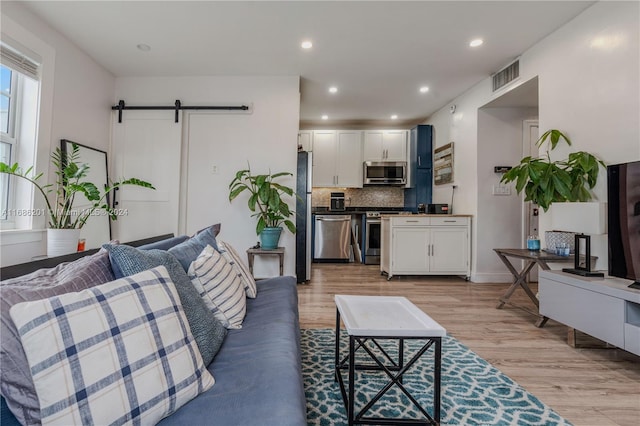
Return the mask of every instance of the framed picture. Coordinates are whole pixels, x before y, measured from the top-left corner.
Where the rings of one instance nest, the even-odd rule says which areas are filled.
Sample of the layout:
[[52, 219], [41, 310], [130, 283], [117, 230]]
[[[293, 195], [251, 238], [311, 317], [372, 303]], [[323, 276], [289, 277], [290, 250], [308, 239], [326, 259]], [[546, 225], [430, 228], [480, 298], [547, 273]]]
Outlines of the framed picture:
[[434, 175], [434, 185], [440, 185], [453, 182], [453, 177], [454, 165], [453, 161], [454, 157], [454, 143], [450, 141], [450, 143], [435, 149], [434, 152], [434, 161], [433, 165]]
[[[61, 149], [64, 153], [73, 151], [72, 144], [79, 146], [79, 157], [77, 161], [78, 164], [87, 163], [89, 166], [89, 171], [85, 181], [94, 183], [101, 190], [107, 186], [108, 180], [107, 153], [103, 151], [80, 144], [66, 139], [61, 139]], [[81, 229], [80, 238], [85, 240], [85, 249], [98, 248], [111, 240], [111, 229], [110, 218], [103, 209], [97, 209]], [[81, 193], [77, 197], [74, 201], [73, 208], [79, 211], [85, 208], [89, 208], [91, 204]], [[109, 205], [109, 197], [104, 201]]]

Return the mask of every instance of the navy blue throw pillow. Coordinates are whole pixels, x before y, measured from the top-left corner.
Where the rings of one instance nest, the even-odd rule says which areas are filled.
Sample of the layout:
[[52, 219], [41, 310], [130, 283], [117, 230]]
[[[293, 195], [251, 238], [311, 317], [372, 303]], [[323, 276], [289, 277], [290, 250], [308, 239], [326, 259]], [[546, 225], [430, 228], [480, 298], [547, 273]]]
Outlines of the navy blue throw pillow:
[[219, 251], [214, 232], [215, 224], [199, 233], [193, 237], [169, 249], [168, 252], [175, 256], [182, 266], [185, 272], [188, 271], [190, 264], [200, 255], [207, 245], [211, 245], [216, 251]]

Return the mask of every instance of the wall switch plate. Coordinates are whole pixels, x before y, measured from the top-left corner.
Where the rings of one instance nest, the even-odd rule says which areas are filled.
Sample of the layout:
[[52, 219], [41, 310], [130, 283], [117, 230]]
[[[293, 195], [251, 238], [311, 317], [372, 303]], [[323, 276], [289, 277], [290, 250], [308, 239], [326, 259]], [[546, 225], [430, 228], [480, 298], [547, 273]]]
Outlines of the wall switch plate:
[[212, 165], [211, 168], [211, 174], [218, 174], [218, 166], [216, 165]]
[[493, 185], [492, 190], [492, 195], [506, 196], [511, 195], [511, 189], [509, 186], [497, 185]]

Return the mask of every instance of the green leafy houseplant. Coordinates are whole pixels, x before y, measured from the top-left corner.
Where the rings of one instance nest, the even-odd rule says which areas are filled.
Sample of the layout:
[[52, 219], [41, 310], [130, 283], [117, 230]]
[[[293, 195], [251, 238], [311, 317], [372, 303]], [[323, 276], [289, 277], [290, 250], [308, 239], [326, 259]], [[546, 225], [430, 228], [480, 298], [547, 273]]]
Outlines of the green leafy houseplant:
[[284, 195], [293, 196], [295, 191], [291, 188], [274, 181], [278, 178], [286, 176], [293, 176], [293, 174], [288, 172], [281, 172], [272, 174], [252, 175], [250, 169], [246, 169], [238, 171], [229, 186], [229, 201], [232, 201], [242, 193], [247, 190], [250, 194], [248, 201], [249, 210], [253, 212], [252, 217], [257, 217], [256, 234], [261, 234], [265, 228], [278, 228], [283, 224], [293, 233], [297, 232], [295, 225], [289, 218], [295, 214], [282, 199]]
[[[124, 185], [134, 185], [152, 189], [156, 189], [149, 183], [136, 178], [124, 179], [109, 183], [105, 188], [99, 189], [94, 183], [84, 181], [89, 171], [89, 165], [79, 162], [79, 146], [73, 143], [71, 152], [64, 152], [58, 147], [51, 155], [52, 163], [55, 167], [56, 181], [54, 190], [54, 184], [47, 184], [41, 185], [39, 181], [43, 174], [35, 174], [32, 166], [25, 171], [17, 163], [10, 165], [0, 162], [0, 172], [28, 180], [42, 194], [46, 203], [49, 220], [47, 225], [51, 229], [81, 229], [96, 209], [103, 209], [113, 220], [117, 220], [116, 210], [108, 205], [107, 196], [111, 191]], [[91, 206], [80, 211], [74, 210], [74, 202], [77, 194], [83, 194], [89, 202]], [[48, 194], [55, 192], [54, 202], [49, 201]]]
[[596, 184], [600, 166], [605, 167], [605, 163], [593, 155], [583, 151], [570, 153], [566, 160], [551, 161], [550, 153], [562, 139], [570, 146], [572, 141], [559, 130], [553, 129], [545, 132], [536, 143], [539, 148], [548, 140], [546, 156], [537, 158], [529, 156], [522, 159], [519, 164], [503, 175], [501, 182], [507, 183], [516, 181], [516, 192], [521, 193], [524, 189], [525, 195], [525, 201], [531, 201], [539, 205], [546, 213], [553, 202], [565, 202], [588, 201], [593, 198], [591, 190]]

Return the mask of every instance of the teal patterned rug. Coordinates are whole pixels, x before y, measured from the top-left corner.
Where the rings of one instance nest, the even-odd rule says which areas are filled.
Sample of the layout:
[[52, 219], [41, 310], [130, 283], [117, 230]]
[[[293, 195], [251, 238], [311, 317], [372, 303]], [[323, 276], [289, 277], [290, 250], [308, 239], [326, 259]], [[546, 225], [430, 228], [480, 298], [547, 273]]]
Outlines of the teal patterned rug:
[[[441, 425], [481, 425], [522, 426], [535, 425], [546, 426], [571, 424], [493, 366], [452, 337], [443, 338], [442, 350]], [[303, 374], [307, 404], [307, 421], [309, 425], [346, 425], [346, 414], [339, 387], [333, 376], [335, 335], [333, 329], [306, 329], [301, 331]], [[433, 417], [432, 392], [433, 350], [429, 350], [404, 377], [404, 385]], [[400, 390], [395, 385], [386, 396], [369, 410], [366, 416], [383, 417], [424, 418]], [[387, 383], [386, 374], [382, 372], [357, 372], [356, 412]], [[406, 340], [405, 345], [405, 360], [409, 359], [421, 346], [421, 341]], [[397, 354], [396, 345], [387, 340], [381, 346], [392, 355]], [[342, 355], [347, 355], [347, 339], [345, 333], [341, 338]]]

